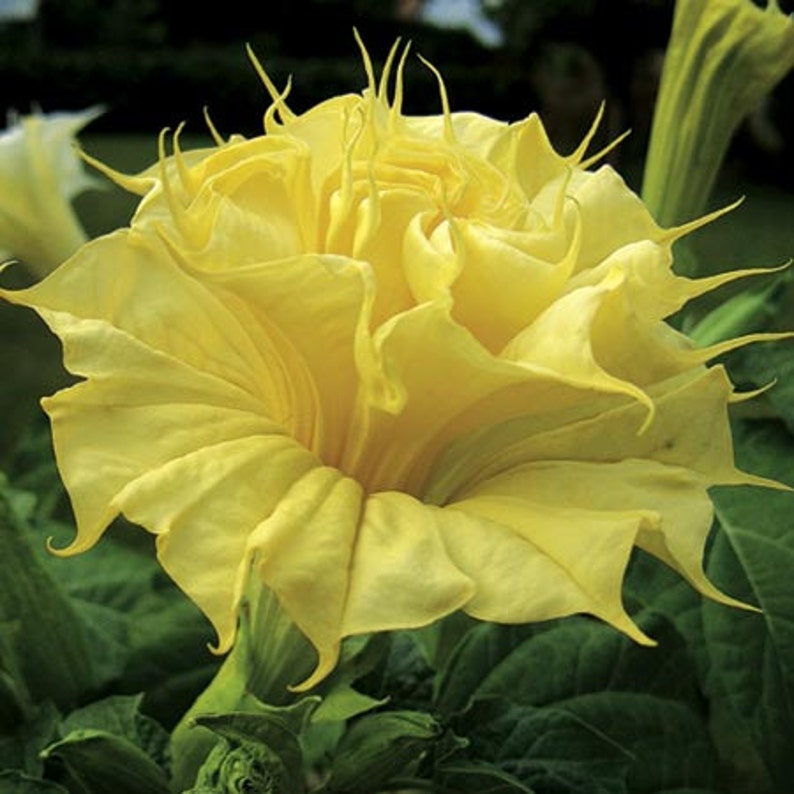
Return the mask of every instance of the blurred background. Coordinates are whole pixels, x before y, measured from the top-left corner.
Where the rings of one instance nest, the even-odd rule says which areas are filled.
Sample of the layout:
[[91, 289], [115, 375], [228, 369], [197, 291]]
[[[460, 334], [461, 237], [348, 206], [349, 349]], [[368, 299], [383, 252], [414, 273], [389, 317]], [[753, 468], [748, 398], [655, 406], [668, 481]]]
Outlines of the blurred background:
[[[573, 148], [587, 129], [600, 102], [606, 100], [607, 116], [600, 133], [602, 143], [630, 127], [632, 134], [613, 156], [628, 179], [634, 179], [643, 156], [662, 59], [672, 17], [673, 0], [260, 0], [228, 0], [199, 3], [194, 0], [0, 0], [0, 106], [22, 113], [103, 105], [107, 112], [92, 124], [88, 133], [144, 134], [152, 139], [160, 129], [186, 120], [188, 133], [204, 134], [202, 109], [206, 106], [221, 133], [257, 134], [268, 99], [246, 57], [243, 46], [249, 42], [277, 84], [283, 85], [290, 74], [295, 75], [291, 104], [298, 112], [333, 94], [362, 89], [364, 77], [351, 29], [357, 26], [375, 61], [382, 61], [397, 36], [412, 41], [415, 49], [443, 71], [453, 109], [478, 111], [511, 121], [539, 110], [555, 144], [562, 150]], [[789, 78], [735, 141], [745, 167], [761, 178], [794, 186], [791, 150], [784, 142], [793, 140], [794, 79]], [[415, 57], [409, 61], [406, 108], [411, 113], [436, 113], [440, 108], [434, 79]], [[794, 0], [780, 0], [784, 11], [792, 11]], [[124, 146], [120, 158], [129, 159]]]

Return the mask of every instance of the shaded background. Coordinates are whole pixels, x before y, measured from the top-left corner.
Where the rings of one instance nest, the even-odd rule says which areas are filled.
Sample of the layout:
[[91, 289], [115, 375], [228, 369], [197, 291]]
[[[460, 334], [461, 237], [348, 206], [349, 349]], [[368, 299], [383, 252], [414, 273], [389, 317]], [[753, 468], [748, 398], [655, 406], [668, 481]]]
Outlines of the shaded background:
[[[475, 110], [509, 121], [539, 110], [555, 142], [563, 151], [576, 145], [602, 99], [607, 101], [607, 120], [600, 133], [604, 142], [629, 127], [633, 133], [617, 155], [633, 169], [644, 151], [662, 56], [672, 20], [673, 0], [344, 0], [230, 0], [204, 4], [187, 0], [0, 0], [0, 8], [24, 5], [37, 10], [33, 20], [0, 22], [0, 106], [26, 112], [36, 105], [46, 111], [104, 105], [108, 112], [91, 125], [91, 133], [154, 133], [185, 120], [190, 132], [203, 132], [202, 108], [207, 106], [221, 133], [257, 134], [267, 99], [243, 49], [249, 42], [279, 86], [292, 74], [296, 77], [290, 103], [299, 111], [333, 94], [361, 89], [364, 78], [351, 30], [357, 26], [375, 60], [380, 62], [398, 35], [413, 42], [414, 49], [442, 68], [453, 108]], [[793, 81], [789, 78], [735, 143], [748, 167], [769, 179], [794, 184], [791, 155], [784, 156], [783, 140], [792, 138]], [[434, 79], [415, 57], [408, 64], [407, 112], [434, 113], [440, 109]]]

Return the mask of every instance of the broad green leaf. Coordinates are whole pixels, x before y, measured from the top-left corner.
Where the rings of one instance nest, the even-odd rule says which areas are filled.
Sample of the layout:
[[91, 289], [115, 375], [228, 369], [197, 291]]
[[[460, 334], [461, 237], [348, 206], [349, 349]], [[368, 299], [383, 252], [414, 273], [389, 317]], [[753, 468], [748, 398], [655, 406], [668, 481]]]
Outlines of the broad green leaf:
[[72, 791], [86, 791], [90, 794], [100, 794], [113, 792], [135, 794], [161, 794], [167, 790], [168, 735], [159, 725], [139, 712], [141, 697], [114, 696], [88, 705], [71, 713], [59, 725], [60, 739], [49, 744], [41, 753], [49, 777], [56, 777]]
[[46, 702], [33, 707], [24, 720], [20, 720], [15, 731], [0, 735], [0, 770], [15, 770], [32, 777], [40, 776], [43, 772], [43, 765], [38, 753], [57, 738], [57, 729], [61, 716], [53, 704]]
[[88, 729], [72, 731], [63, 739], [44, 749], [43, 756], [49, 766], [55, 764], [62, 767], [65, 777], [63, 781], [70, 790], [84, 791], [88, 794], [169, 794], [168, 782], [165, 772], [142, 750], [127, 739], [105, 731]]
[[685, 703], [656, 695], [633, 692], [604, 692], [579, 696], [560, 706], [564, 711], [575, 716], [621, 746], [631, 757], [626, 780], [631, 794], [657, 794], [661, 791], [701, 787], [706, 789], [718, 786], [720, 778], [718, 759], [704, 718]]
[[[635, 606], [631, 612], [642, 614], [646, 610], [654, 616], [666, 618], [680, 635], [681, 641], [673, 640], [674, 645], [681, 651], [683, 646], [694, 658], [698, 672], [706, 668], [703, 664], [702, 609], [704, 598], [676, 572], [641, 550], [636, 550], [628, 570], [624, 586], [624, 596], [626, 603]], [[670, 651], [666, 637], [653, 635], [659, 642], [657, 653], [652, 658], [658, 661], [658, 655], [667, 656]], [[651, 627], [650, 632], [657, 630]]]
[[423, 710], [432, 699], [433, 683], [433, 671], [429, 666], [416, 631], [399, 631], [391, 633], [391, 642], [390, 653], [378, 671], [378, 681], [373, 675], [367, 683], [372, 683], [373, 689], [370, 693], [381, 699], [388, 699], [392, 709], [399, 710]]
[[71, 713], [61, 722], [59, 730], [64, 737], [86, 731], [102, 732], [126, 740], [137, 747], [158, 764], [164, 767], [168, 764], [169, 735], [158, 723], [140, 711], [142, 696], [113, 696], [97, 701]]
[[[531, 632], [512, 630], [486, 624], [471, 632], [452, 659], [439, 692], [439, 702], [458, 711], [465, 701], [496, 697], [517, 706], [554, 714], [564, 713], [626, 752], [623, 762], [631, 792], [654, 794], [667, 787], [713, 787], [718, 774], [717, 761], [702, 710], [695, 661], [685, 640], [668, 618], [647, 607], [636, 616], [642, 628], [660, 643], [656, 648], [642, 648], [600, 622], [584, 618], [554, 621]], [[477, 736], [477, 725], [463, 713], [458, 731], [471, 738]], [[487, 754], [481, 760], [494, 762]]]
[[6, 770], [0, 772], [0, 794], [68, 794], [68, 790], [56, 783], [28, 775], [22, 772]]
[[493, 624], [482, 624], [469, 633], [453, 655], [439, 682], [437, 705], [445, 713], [461, 710], [471, 698], [487, 695], [501, 695], [529, 705], [552, 704], [575, 694], [612, 689], [654, 693], [675, 698], [697, 699], [694, 664], [685, 641], [670, 620], [650, 606], [635, 617], [642, 629], [660, 644], [655, 648], [641, 647], [606, 625], [588, 618], [569, 618], [532, 627], [506, 627]]
[[462, 794], [535, 794], [535, 792], [522, 783], [513, 776], [493, 764], [474, 761], [460, 761], [445, 765], [439, 770], [444, 791], [453, 791]]
[[452, 653], [469, 631], [477, 625], [477, 621], [461, 611], [452, 614], [423, 628], [417, 629], [410, 633], [420, 647], [428, 665], [435, 670], [443, 669]]
[[472, 750], [476, 757], [496, 766], [538, 794], [627, 794], [626, 779], [631, 758], [626, 750], [595, 726], [563, 708], [540, 708], [512, 703], [508, 700], [500, 698], [475, 702], [466, 720], [477, 728], [471, 733]]
[[428, 714], [410, 711], [386, 711], [375, 714], [366, 715], [355, 721], [341, 739], [332, 763], [330, 778], [325, 791], [343, 794], [371, 794], [385, 785], [396, 776], [406, 775], [415, 762], [440, 739], [442, 732], [441, 726]]
[[[730, 359], [730, 368], [733, 379], [749, 387], [762, 388], [775, 384], [763, 395], [762, 402], [771, 405], [773, 412], [784, 421], [789, 432], [794, 433], [794, 344], [789, 341], [774, 344], [754, 345], [733, 354]], [[748, 407], [753, 407], [755, 403], [751, 402]]]
[[267, 746], [281, 757], [285, 758], [289, 765], [299, 762], [299, 754], [290, 755], [300, 750], [296, 739], [309, 723], [319, 703], [319, 697], [306, 697], [289, 706], [270, 706], [250, 697], [240, 705], [245, 709], [235, 712], [220, 714], [208, 714], [197, 716], [195, 722], [222, 737], [234, 742], [248, 742], [259, 743]]
[[697, 698], [694, 664], [679, 633], [666, 618], [647, 610], [638, 618], [642, 628], [660, 644], [655, 647], [640, 647], [606, 625], [586, 619], [564, 620], [525, 641], [494, 667], [485, 671], [485, 675], [476, 694], [509, 696], [517, 702], [532, 705], [555, 704], [571, 696], [612, 691], [633, 692], [689, 701]]
[[[703, 609], [704, 636], [710, 665], [704, 684], [715, 714], [715, 735], [734, 778], [744, 782], [735, 790], [756, 793], [786, 791], [794, 778], [794, 756], [791, 745], [794, 734], [794, 510], [794, 494], [757, 488], [732, 488], [714, 493], [720, 527], [708, 563], [708, 573], [715, 583], [737, 597], [762, 608], [762, 614], [728, 609], [707, 603]], [[794, 441], [780, 422], [744, 422], [736, 426], [737, 456], [742, 468], [794, 484]]]
[[[147, 711], [170, 727], [207, 684], [221, 661], [207, 649], [213, 638], [209, 624], [191, 602], [166, 576], [157, 562], [152, 538], [138, 528], [118, 522], [93, 549], [76, 557], [60, 559], [43, 551], [43, 532], [41, 536], [41, 558], [48, 571], [61, 583], [75, 610], [83, 619], [93, 654], [104, 682], [113, 686], [114, 691], [133, 692], [146, 691]], [[63, 545], [71, 536], [73, 528], [50, 521], [41, 528], [55, 537], [55, 546]]]
[[24, 686], [33, 702], [48, 700], [65, 709], [72, 707], [97, 687], [98, 682], [93, 665], [93, 658], [80, 617], [61, 586], [41, 562], [32, 548], [37, 539], [28, 521], [33, 502], [30, 495], [10, 488], [4, 476], [0, 475], [0, 579], [3, 583], [0, 593], [0, 624], [16, 624], [14, 638], [5, 633], [1, 649], [6, 659], [0, 659], [0, 667], [10, 674], [22, 674]]
[[543, 631], [545, 627], [535, 628], [520, 626], [500, 626], [496, 624], [480, 623], [468, 632], [449, 656], [447, 663], [436, 678], [434, 703], [441, 713], [448, 715], [465, 709], [477, 692], [488, 672], [494, 669], [519, 646], [538, 631]]
[[357, 691], [348, 685], [343, 684], [330, 690], [318, 707], [312, 718], [314, 723], [343, 721], [367, 712], [385, 704], [388, 699], [376, 699]]

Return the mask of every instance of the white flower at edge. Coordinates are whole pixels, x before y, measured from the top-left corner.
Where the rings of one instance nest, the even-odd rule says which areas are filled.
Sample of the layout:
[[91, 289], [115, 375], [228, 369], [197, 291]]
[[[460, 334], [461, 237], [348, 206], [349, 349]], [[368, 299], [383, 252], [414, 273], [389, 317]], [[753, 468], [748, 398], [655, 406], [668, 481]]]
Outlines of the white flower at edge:
[[43, 277], [71, 255], [86, 241], [86, 234], [72, 207], [72, 199], [97, 182], [85, 172], [74, 146], [76, 133], [101, 113], [101, 109], [95, 107], [76, 112], [35, 113], [17, 118], [10, 114], [7, 129], [0, 134], [0, 259], [21, 259], [38, 277]]

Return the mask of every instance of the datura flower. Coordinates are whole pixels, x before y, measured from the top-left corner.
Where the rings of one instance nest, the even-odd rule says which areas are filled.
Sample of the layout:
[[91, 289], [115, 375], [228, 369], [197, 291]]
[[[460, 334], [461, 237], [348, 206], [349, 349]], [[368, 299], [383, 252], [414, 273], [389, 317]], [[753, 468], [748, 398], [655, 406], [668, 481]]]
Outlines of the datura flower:
[[92, 241], [39, 285], [3, 297], [34, 308], [62, 340], [66, 367], [83, 380], [42, 402], [52, 421], [57, 460], [77, 517], [77, 537], [63, 555], [89, 550], [119, 512], [156, 535], [160, 564], [213, 622], [221, 651], [233, 645], [241, 602], [251, 585], [267, 587], [318, 652], [318, 664], [304, 689], [329, 674], [345, 636], [423, 626], [460, 609], [482, 620], [519, 623], [589, 612], [642, 643], [650, 642], [621, 605], [622, 578], [635, 546], [657, 556], [707, 596], [731, 604], [703, 575], [702, 557], [712, 518], [711, 485], [762, 482], [735, 469], [726, 411], [734, 392], [724, 369], [705, 362], [748, 338], [701, 350], [663, 321], [689, 299], [736, 277], [736, 273], [692, 281], [671, 273], [671, 244], [691, 227], [663, 230], [613, 170], [584, 157], [591, 135], [568, 157], [554, 151], [536, 114], [511, 125], [472, 112], [451, 113], [440, 77], [441, 115], [416, 118], [402, 113], [404, 52], [396, 70], [394, 48], [378, 85], [365, 52], [369, 87], [360, 95], [337, 96], [297, 115], [253, 58], [272, 99], [260, 137], [217, 139], [215, 147], [183, 153], [176, 134], [170, 156], [161, 135], [159, 162], [138, 176], [112, 175], [143, 198], [129, 227]]
[[43, 277], [75, 252], [87, 239], [70, 201], [96, 182], [87, 174], [74, 147], [76, 134], [102, 112], [98, 107], [79, 112], [36, 113], [16, 119], [11, 117], [7, 130], [0, 134], [0, 187], [2, 194], [0, 201], [0, 260], [13, 257], [21, 260], [39, 277]]

